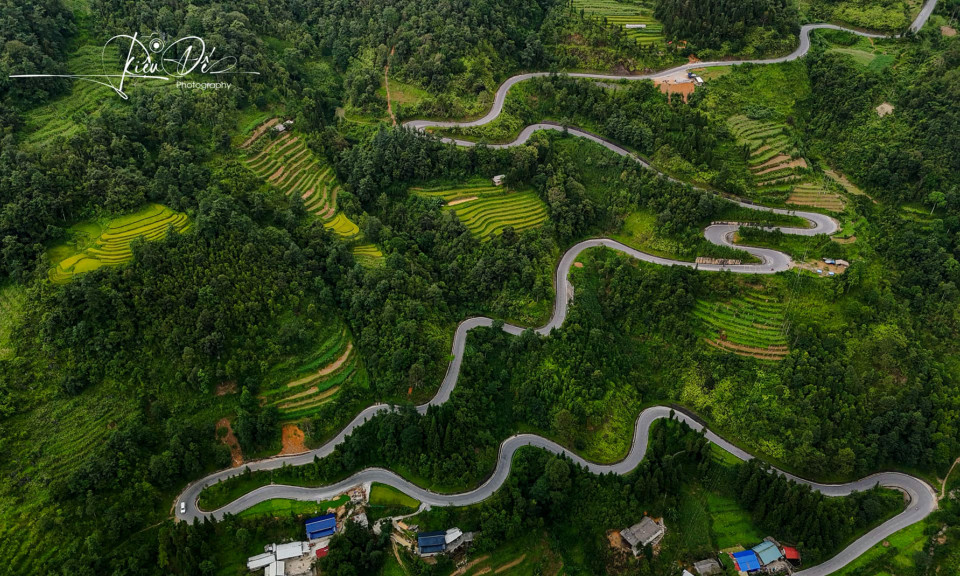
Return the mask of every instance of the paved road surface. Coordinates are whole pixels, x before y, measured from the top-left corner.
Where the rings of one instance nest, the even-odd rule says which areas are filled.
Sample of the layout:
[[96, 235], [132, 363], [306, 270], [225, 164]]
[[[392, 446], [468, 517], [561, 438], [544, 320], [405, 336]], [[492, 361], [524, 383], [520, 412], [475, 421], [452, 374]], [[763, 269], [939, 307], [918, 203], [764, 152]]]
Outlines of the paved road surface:
[[[637, 419], [632, 446], [626, 458], [616, 464], [604, 465], [590, 462], [548, 439], [533, 434], [518, 434], [503, 441], [495, 471], [482, 485], [471, 491], [455, 494], [439, 494], [419, 487], [388, 470], [377, 468], [365, 469], [336, 484], [315, 488], [275, 485], [265, 486], [250, 492], [218, 510], [207, 512], [198, 510], [197, 500], [203, 488], [241, 473], [242, 469], [228, 469], [214, 473], [187, 486], [175, 503], [175, 518], [188, 521], [207, 516], [219, 519], [226, 513], [237, 513], [268, 499], [322, 500], [330, 498], [359, 483], [380, 482], [394, 487], [430, 506], [461, 506], [483, 501], [499, 489], [509, 474], [513, 455], [521, 447], [532, 446], [565, 456], [594, 473], [626, 474], [634, 469], [645, 456], [651, 425], [658, 419], [668, 417], [672, 410], [662, 405], [645, 409]], [[821, 484], [778, 471], [788, 477], [828, 496], [843, 496], [878, 484], [901, 490], [909, 501], [905, 511], [865, 534], [827, 562], [797, 573], [803, 576], [825, 576], [841, 568], [896, 531], [920, 521], [938, 507], [935, 490], [920, 479], [898, 472], [881, 472], [854, 482], [839, 484]], [[728, 265], [700, 265], [657, 257], [631, 248], [613, 240], [600, 238], [581, 242], [568, 250], [558, 264], [555, 280], [557, 292], [552, 316], [546, 325], [535, 330], [541, 336], [562, 325], [574, 290], [568, 279], [569, 268], [584, 250], [602, 245], [644, 261], [662, 265], [694, 266], [705, 271], [727, 270], [738, 273], [773, 273], [789, 269], [791, 262], [787, 255], [773, 250], [738, 246], [761, 259], [760, 264]], [[393, 408], [383, 403], [364, 409], [335, 437], [322, 447], [299, 455], [279, 457], [247, 463], [243, 468], [266, 470], [306, 464], [330, 454], [350, 433], [374, 415]], [[416, 408], [424, 414], [430, 405], [440, 405], [448, 400], [457, 382], [468, 332], [473, 328], [493, 325], [492, 318], [476, 317], [462, 321], [457, 327], [452, 348], [452, 360], [437, 394], [427, 403]], [[498, 89], [492, 110], [481, 119], [464, 123], [421, 121], [408, 122], [405, 126], [421, 129], [427, 127], [477, 126], [490, 122], [501, 113], [507, 92], [514, 84], [546, 73], [531, 73], [511, 77]], [[834, 220], [821, 214], [775, 209], [739, 202], [742, 206], [759, 210], [794, 214], [808, 220], [808, 228], [780, 228], [784, 233], [801, 235], [832, 234], [838, 227]], [[627, 77], [598, 74], [574, 74], [570, 76], [603, 80], [650, 79], [694, 68], [736, 65], [745, 61], [725, 61], [689, 64], [655, 74]], [[869, 38], [883, 36], [825, 24], [802, 26], [799, 47], [791, 55], [754, 63], [777, 63], [801, 58], [809, 49], [809, 32], [815, 29], [843, 29]], [[689, 413], [677, 412], [675, 417], [704, 432], [707, 439], [742, 460], [752, 459], [751, 455], [707, 429]], [[705, 231], [706, 238], [716, 244], [729, 245], [737, 224], [710, 225]], [[641, 158], [599, 136], [574, 128], [566, 128], [570, 133], [599, 143], [650, 168]], [[507, 147], [523, 143], [537, 130], [562, 128], [555, 124], [543, 123], [526, 127], [514, 142], [495, 147]], [[919, 30], [930, 16], [938, 0], [928, 0], [910, 29]], [[525, 328], [505, 323], [503, 329], [512, 334], [521, 334]], [[180, 514], [180, 502], [187, 503], [186, 513]], [[470, 146], [472, 142], [454, 140], [457, 144]]]

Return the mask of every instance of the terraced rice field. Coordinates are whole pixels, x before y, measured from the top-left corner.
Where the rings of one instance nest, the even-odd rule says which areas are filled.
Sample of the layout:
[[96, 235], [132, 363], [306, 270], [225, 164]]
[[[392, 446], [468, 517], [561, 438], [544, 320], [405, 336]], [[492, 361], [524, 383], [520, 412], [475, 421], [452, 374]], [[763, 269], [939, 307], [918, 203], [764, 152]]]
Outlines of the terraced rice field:
[[351, 250], [357, 262], [363, 266], [370, 268], [382, 265], [383, 261], [383, 255], [379, 248], [373, 244], [364, 244], [355, 246]]
[[103, 227], [89, 223], [72, 227], [73, 237], [70, 243], [53, 247], [47, 252], [50, 260], [57, 263], [49, 272], [49, 279], [56, 284], [70, 281], [74, 275], [94, 270], [106, 265], [110, 266], [123, 264], [133, 258], [131, 243], [138, 238], [154, 241], [164, 238], [171, 229], [180, 233], [189, 229], [190, 224], [186, 215], [157, 204], [151, 204], [138, 212], [111, 220]]
[[7, 357], [13, 352], [10, 346], [10, 339], [12, 330], [14, 325], [21, 315], [26, 302], [26, 290], [21, 286], [14, 284], [0, 288], [0, 359]]
[[[110, 88], [88, 81], [68, 80], [72, 85], [70, 91], [50, 102], [33, 110], [26, 114], [26, 142], [43, 144], [53, 140], [57, 136], [69, 136], [78, 130], [79, 124], [75, 119], [83, 118], [97, 109], [108, 99], [116, 95]], [[102, 74], [101, 65], [101, 56], [102, 46], [83, 46], [67, 61], [65, 68], [69, 74]], [[137, 80], [130, 80], [128, 85], [132, 85]]]
[[506, 188], [489, 185], [468, 185], [456, 187], [413, 188], [411, 191], [418, 195], [442, 199], [445, 203], [444, 210], [452, 210], [472, 233], [483, 240], [488, 240], [493, 235], [502, 233], [505, 228], [511, 227], [518, 231], [540, 226], [547, 220], [546, 206], [539, 198], [533, 190], [514, 191]]
[[827, 187], [819, 175], [812, 173], [807, 162], [794, 147], [788, 128], [777, 122], [753, 120], [743, 116], [736, 116], [728, 119], [728, 125], [740, 144], [748, 148], [750, 156], [748, 163], [755, 185], [763, 195], [788, 204], [817, 207], [838, 212], [843, 211], [843, 203], [839, 195]]
[[[633, 39], [643, 45], [657, 43], [664, 41], [662, 26], [653, 16], [653, 9], [636, 2], [632, 2], [612, 0], [573, 0], [573, 7], [579, 13], [582, 9], [584, 16], [592, 18], [605, 25], [624, 29], [628, 38]], [[635, 25], [644, 27], [629, 27]]]
[[775, 298], [755, 292], [751, 292], [743, 296], [724, 302], [698, 300], [693, 313], [701, 322], [701, 335], [710, 346], [744, 356], [750, 356], [767, 360], [780, 360], [788, 353], [785, 317], [782, 304]]
[[289, 130], [279, 133], [273, 129], [266, 129], [251, 148], [246, 164], [253, 172], [288, 195], [302, 198], [307, 210], [323, 220], [325, 226], [344, 238], [353, 238], [359, 234], [359, 228], [345, 216], [336, 212], [336, 199], [340, 188], [332, 168], [313, 154], [303, 138]]
[[96, 391], [74, 398], [65, 399], [61, 402], [48, 402], [10, 423], [18, 428], [18, 441], [5, 444], [3, 453], [6, 481], [17, 488], [6, 492], [9, 496], [0, 496], [0, 558], [18, 565], [33, 565], [40, 564], [63, 553], [63, 547], [35, 547], [38, 541], [50, 542], [41, 536], [44, 527], [36, 523], [25, 523], [24, 518], [55, 517], [61, 504], [53, 496], [48, 484], [67, 477], [81, 465], [94, 449], [105, 442], [112, 429], [123, 425], [122, 416], [135, 413], [136, 408], [132, 398], [119, 394], [102, 393]]
[[266, 405], [277, 406], [283, 420], [294, 420], [312, 415], [320, 406], [329, 402], [339, 393], [342, 387], [349, 384], [366, 385], [366, 376], [346, 329], [338, 329], [327, 337], [308, 361], [296, 370], [298, 377], [292, 381], [284, 382], [265, 391], [261, 396]]

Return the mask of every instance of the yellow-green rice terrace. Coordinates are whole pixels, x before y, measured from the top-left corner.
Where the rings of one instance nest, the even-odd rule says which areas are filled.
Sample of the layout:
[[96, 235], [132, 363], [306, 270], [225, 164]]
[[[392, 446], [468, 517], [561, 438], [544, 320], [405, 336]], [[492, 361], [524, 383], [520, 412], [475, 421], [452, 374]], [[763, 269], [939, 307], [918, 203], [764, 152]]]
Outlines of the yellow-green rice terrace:
[[49, 279], [56, 284], [70, 281], [75, 275], [96, 270], [102, 266], [117, 265], [130, 261], [133, 256], [131, 244], [138, 237], [150, 242], [164, 238], [170, 230], [183, 232], [190, 228], [188, 216], [158, 204], [150, 204], [140, 211], [110, 220], [105, 223], [89, 222], [76, 225], [70, 228], [71, 240], [48, 249], [48, 257], [54, 265], [49, 272]]

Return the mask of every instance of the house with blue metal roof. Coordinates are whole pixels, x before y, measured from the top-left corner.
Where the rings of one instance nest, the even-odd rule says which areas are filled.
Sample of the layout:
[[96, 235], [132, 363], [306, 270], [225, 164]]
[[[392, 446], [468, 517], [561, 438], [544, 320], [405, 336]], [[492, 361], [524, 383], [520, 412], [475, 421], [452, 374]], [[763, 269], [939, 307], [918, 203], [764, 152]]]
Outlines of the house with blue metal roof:
[[745, 550], [743, 551], [731, 553], [731, 556], [735, 562], [738, 571], [745, 572], [753, 572], [761, 569], [761, 565], [756, 553], [752, 550]]
[[326, 515], [309, 519], [306, 521], [305, 526], [308, 540], [313, 540], [331, 536], [336, 532], [336, 515], [332, 513]]
[[446, 531], [433, 531], [429, 532], [418, 533], [417, 538], [417, 544], [420, 556], [430, 556], [444, 552], [446, 548]]
[[752, 548], [752, 551], [756, 554], [759, 559], [761, 564], [765, 566], [783, 558], [783, 554], [779, 548], [775, 543], [769, 541], [765, 541]]

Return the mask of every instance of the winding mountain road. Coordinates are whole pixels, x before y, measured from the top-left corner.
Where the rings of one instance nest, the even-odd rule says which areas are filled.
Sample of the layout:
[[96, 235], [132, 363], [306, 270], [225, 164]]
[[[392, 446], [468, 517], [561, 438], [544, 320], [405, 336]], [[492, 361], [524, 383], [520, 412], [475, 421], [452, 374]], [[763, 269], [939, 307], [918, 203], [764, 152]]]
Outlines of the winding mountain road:
[[[673, 410], [664, 406], [649, 407], [637, 417], [631, 449], [622, 461], [609, 465], [590, 462], [551, 440], [532, 434], [520, 434], [509, 437], [501, 443], [497, 464], [491, 476], [476, 489], [456, 494], [441, 494], [424, 489], [383, 468], [367, 468], [338, 483], [316, 488], [276, 485], [261, 487], [214, 511], [201, 511], [196, 503], [203, 488], [240, 474], [245, 467], [254, 471], [306, 464], [330, 454], [352, 432], [376, 414], [393, 409], [389, 404], [377, 404], [362, 411], [335, 437], [319, 448], [300, 454], [250, 462], [241, 467], [218, 471], [188, 485], [175, 502], [174, 513], [178, 521], [190, 521], [207, 516], [218, 520], [228, 513], [235, 514], [266, 500], [280, 498], [308, 501], [330, 499], [350, 487], [367, 482], [378, 482], [392, 486], [430, 506], [463, 506], [483, 501], [499, 489], [508, 477], [515, 452], [523, 446], [532, 446], [565, 456], [593, 473], [627, 474], [645, 458], [650, 428], [656, 420], [668, 417]], [[925, 518], [937, 508], [937, 492], [921, 479], [897, 472], [881, 472], [853, 482], [838, 484], [817, 483], [777, 470], [781, 474], [830, 497], [843, 496], [879, 485], [899, 490], [904, 493], [907, 503], [905, 510], [862, 536], [824, 563], [796, 573], [800, 576], [825, 576], [838, 570], [890, 535]], [[578, 243], [565, 252], [556, 270], [555, 283], [557, 292], [550, 321], [534, 331], [543, 336], [562, 325], [574, 290], [567, 274], [582, 251], [602, 246], [621, 252], [633, 258], [656, 264], [695, 267], [701, 270], [756, 274], [770, 274], [790, 269], [791, 261], [787, 255], [774, 250], [736, 245], [758, 258], [761, 263], [737, 265], [700, 265], [653, 256], [610, 239], [598, 238]], [[430, 401], [416, 408], [422, 414], [430, 407], [446, 402], [457, 384], [468, 332], [474, 328], [493, 326], [494, 320], [485, 316], [463, 320], [457, 327], [452, 346], [452, 359], [439, 389]], [[548, 73], [531, 73], [512, 77], [499, 87], [492, 110], [481, 119], [469, 122], [412, 121], [404, 125], [411, 128], [477, 126], [493, 121], [501, 113], [508, 89], [516, 83]], [[775, 209], [739, 201], [741, 207], [799, 216], [811, 224], [806, 228], [779, 227], [783, 233], [800, 235], [831, 234], [837, 230], [837, 222], [823, 214]], [[552, 123], [542, 123], [526, 127], [514, 142], [496, 147], [506, 147], [522, 144], [537, 130], [564, 129], [574, 135], [592, 140], [621, 155], [632, 158], [647, 168], [654, 169], [633, 153], [597, 135], [575, 128], [564, 128]], [[709, 430], [691, 414], [676, 410], [675, 417], [705, 434], [708, 440], [741, 460], [750, 460], [753, 456]], [[785, 57], [752, 62], [757, 63], [777, 63], [801, 58], [809, 50], [811, 30], [827, 28], [845, 30], [864, 36], [879, 38], [883, 35], [850, 30], [827, 23], [802, 26], [798, 50]], [[599, 74], [574, 74], [570, 76], [602, 80], [651, 79], [688, 69], [741, 64], [745, 61], [725, 61], [690, 64], [646, 76], [615, 76]], [[705, 235], [712, 243], [732, 246], [731, 237], [739, 225], [724, 224], [707, 226]], [[937, 0], [928, 0], [911, 27], [913, 31], [919, 30], [933, 11]], [[526, 328], [505, 323], [502, 330], [515, 335], [521, 334]], [[472, 142], [448, 140], [470, 147]], [[186, 504], [186, 512], [180, 513], [180, 503]]]

